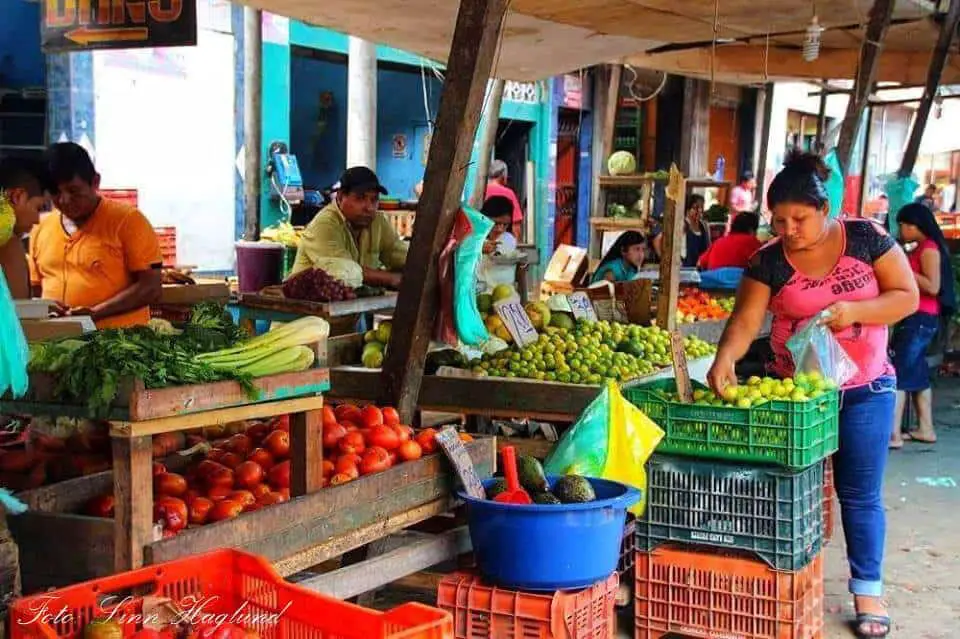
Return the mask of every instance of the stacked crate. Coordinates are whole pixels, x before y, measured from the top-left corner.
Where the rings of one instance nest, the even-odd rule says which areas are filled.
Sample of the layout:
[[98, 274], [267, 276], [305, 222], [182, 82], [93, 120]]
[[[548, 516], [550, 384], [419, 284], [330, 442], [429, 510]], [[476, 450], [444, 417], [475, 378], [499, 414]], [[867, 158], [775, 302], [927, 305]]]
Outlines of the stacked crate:
[[831, 391], [804, 402], [772, 401], [748, 408], [677, 403], [666, 398], [676, 389], [670, 379], [625, 391], [627, 397], [665, 430], [665, 437], [647, 466], [648, 492], [646, 511], [637, 521], [637, 555], [635, 567], [636, 639], [658, 639], [672, 633], [695, 637], [737, 637], [745, 639], [816, 639], [823, 635], [823, 568], [821, 552], [825, 539], [825, 503], [832, 497], [825, 484], [825, 459], [837, 449], [839, 394]]

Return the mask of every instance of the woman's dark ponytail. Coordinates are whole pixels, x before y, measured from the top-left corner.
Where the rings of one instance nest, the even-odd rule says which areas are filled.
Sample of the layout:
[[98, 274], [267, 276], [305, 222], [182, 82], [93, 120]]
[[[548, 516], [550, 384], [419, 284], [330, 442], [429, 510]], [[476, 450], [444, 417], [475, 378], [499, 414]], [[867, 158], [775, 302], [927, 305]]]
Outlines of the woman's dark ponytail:
[[767, 206], [770, 210], [782, 203], [806, 204], [821, 209], [830, 201], [825, 186], [832, 171], [817, 154], [793, 151], [788, 157], [782, 170], [776, 175], [767, 192]]

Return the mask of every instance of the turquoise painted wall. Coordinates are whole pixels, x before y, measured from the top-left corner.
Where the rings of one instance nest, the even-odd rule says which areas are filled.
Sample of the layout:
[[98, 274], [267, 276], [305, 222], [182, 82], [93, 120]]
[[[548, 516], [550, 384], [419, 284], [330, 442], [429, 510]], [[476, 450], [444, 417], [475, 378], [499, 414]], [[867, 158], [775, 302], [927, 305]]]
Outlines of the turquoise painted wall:
[[[268, 160], [267, 153], [270, 144], [274, 141], [290, 142], [290, 114], [291, 108], [290, 71], [291, 59], [289, 45], [264, 42], [263, 47], [262, 73], [262, 149], [264, 164]], [[278, 204], [270, 200], [270, 185], [265, 178], [262, 185], [261, 210], [261, 228], [273, 225], [280, 219], [280, 210]]]

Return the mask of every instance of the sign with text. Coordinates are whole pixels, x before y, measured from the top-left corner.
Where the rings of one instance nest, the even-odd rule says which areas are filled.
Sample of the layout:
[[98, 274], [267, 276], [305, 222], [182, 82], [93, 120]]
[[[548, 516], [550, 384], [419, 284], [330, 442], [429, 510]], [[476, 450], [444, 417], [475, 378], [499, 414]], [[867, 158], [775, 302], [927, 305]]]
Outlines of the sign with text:
[[539, 336], [530, 319], [520, 302], [519, 298], [513, 297], [495, 303], [494, 308], [516, 344], [522, 347], [537, 341]]
[[192, 46], [197, 44], [197, 19], [196, 0], [42, 0], [42, 47], [45, 52], [61, 52], [102, 49], [183, 46]]
[[436, 441], [444, 452], [460, 479], [466, 493], [477, 499], [486, 499], [486, 494], [469, 454], [464, 446], [457, 431], [453, 427], [447, 426], [436, 435]]
[[597, 321], [598, 317], [595, 309], [588, 295], [585, 292], [579, 291], [568, 296], [568, 301], [575, 319], [581, 320]]
[[690, 404], [693, 400], [693, 392], [685, 350], [684, 339], [680, 331], [671, 331], [671, 353], [677, 390], [681, 402]]

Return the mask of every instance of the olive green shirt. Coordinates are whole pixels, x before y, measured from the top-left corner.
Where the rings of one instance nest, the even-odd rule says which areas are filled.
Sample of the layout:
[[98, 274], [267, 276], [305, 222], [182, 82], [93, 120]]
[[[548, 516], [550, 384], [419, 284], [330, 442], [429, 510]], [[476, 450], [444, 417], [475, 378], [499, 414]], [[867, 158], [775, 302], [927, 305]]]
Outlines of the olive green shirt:
[[359, 243], [355, 238], [337, 203], [333, 201], [321, 210], [303, 231], [291, 275], [311, 267], [321, 260], [331, 258], [346, 259], [356, 263], [362, 267], [374, 269], [400, 270], [405, 266], [408, 244], [400, 238], [394, 227], [382, 212], [378, 212], [370, 225], [359, 232]]

